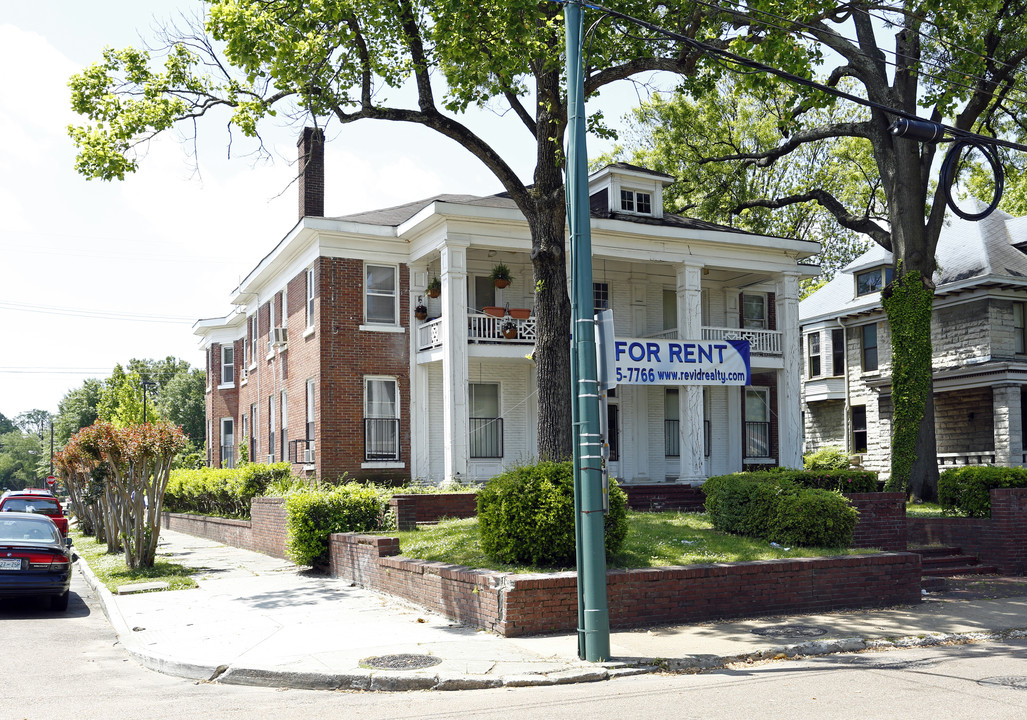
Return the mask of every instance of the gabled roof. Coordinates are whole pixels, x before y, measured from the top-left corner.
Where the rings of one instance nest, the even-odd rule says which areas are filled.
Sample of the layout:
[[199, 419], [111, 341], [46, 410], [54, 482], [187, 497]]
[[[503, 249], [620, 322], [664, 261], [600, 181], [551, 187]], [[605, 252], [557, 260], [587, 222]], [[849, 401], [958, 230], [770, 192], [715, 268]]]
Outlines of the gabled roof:
[[[1027, 217], [1012, 217], [1007, 213], [997, 210], [983, 220], [972, 221], [949, 215], [939, 238], [936, 256], [938, 268], [933, 278], [938, 296], [976, 284], [1009, 282], [1027, 287]], [[893, 265], [893, 255], [875, 243], [869, 250], [844, 268], [826, 285], [799, 303], [800, 322], [829, 319], [872, 311], [880, 307], [880, 292], [856, 297], [854, 277], [857, 273], [877, 267]]]

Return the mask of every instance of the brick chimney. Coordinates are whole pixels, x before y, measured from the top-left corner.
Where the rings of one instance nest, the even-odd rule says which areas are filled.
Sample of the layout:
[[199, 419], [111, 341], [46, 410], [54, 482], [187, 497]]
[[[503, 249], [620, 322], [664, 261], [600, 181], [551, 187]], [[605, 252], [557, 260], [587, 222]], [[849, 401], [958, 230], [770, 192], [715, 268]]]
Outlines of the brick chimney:
[[302, 132], [298, 141], [298, 173], [299, 219], [307, 216], [324, 217], [324, 136], [322, 130], [306, 126]]

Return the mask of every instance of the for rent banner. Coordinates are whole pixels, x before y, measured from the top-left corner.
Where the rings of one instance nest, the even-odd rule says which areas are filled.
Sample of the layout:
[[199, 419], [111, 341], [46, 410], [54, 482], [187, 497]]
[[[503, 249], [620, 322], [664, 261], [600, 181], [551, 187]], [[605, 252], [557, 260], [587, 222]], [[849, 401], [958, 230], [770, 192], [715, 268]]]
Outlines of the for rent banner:
[[739, 340], [694, 341], [690, 340], [640, 339], [615, 338], [613, 345], [614, 379], [617, 384], [639, 384], [680, 386], [691, 385], [733, 385], [744, 386], [751, 384], [749, 341]]

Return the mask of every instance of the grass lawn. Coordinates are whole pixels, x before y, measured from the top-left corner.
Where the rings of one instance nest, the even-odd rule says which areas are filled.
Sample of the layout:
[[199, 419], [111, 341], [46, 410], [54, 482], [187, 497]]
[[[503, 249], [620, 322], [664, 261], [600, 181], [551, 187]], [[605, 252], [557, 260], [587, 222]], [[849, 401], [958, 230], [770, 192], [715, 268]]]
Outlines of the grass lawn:
[[926, 518], [954, 517], [954, 515], [946, 515], [939, 504], [926, 502], [922, 503], [917, 503], [907, 502], [906, 509], [906, 513], [908, 517]]
[[197, 584], [190, 575], [195, 569], [162, 560], [158, 557], [153, 567], [129, 571], [123, 553], [108, 554], [106, 543], [99, 542], [93, 537], [84, 535], [73, 527], [69, 533], [73, 539], [73, 549], [87, 564], [100, 581], [112, 592], [116, 592], [120, 586], [134, 583], [163, 581], [168, 583], [171, 590], [196, 588]]
[[[608, 561], [609, 568], [644, 568], [665, 566], [852, 554], [869, 554], [876, 551], [863, 549], [790, 548], [774, 547], [765, 541], [732, 535], [715, 530], [704, 514], [671, 512], [651, 513], [628, 511], [629, 532], [622, 553]], [[510, 572], [545, 572], [569, 568], [544, 568], [498, 563], [487, 558], [480, 548], [477, 518], [444, 521], [436, 525], [399, 533], [401, 554], [407, 557]]]

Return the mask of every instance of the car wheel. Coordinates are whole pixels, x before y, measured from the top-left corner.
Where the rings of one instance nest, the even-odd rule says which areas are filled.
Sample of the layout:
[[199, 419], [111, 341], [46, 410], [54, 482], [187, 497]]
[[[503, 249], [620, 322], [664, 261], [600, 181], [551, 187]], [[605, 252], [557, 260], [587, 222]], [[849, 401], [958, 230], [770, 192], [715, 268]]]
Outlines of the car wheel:
[[66, 611], [69, 603], [69, 591], [66, 591], [60, 595], [55, 596], [51, 596], [50, 603], [50, 609], [56, 611]]

